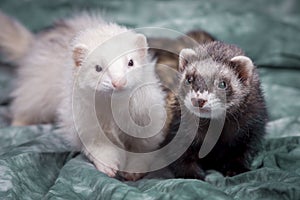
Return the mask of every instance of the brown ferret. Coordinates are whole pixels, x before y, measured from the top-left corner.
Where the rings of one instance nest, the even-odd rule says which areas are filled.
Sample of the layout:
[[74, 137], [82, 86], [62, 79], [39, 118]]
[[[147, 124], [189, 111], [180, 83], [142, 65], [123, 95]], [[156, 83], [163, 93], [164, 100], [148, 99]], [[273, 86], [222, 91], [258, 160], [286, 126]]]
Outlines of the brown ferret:
[[[179, 126], [183, 126], [183, 135], [182, 140], [191, 137], [196, 132], [191, 144], [181, 156], [169, 166], [177, 178], [188, 178], [205, 179], [206, 171], [212, 169], [219, 171], [226, 176], [232, 176], [249, 170], [251, 162], [257, 152], [265, 134], [265, 125], [267, 121], [267, 112], [258, 74], [257, 70], [250, 58], [246, 57], [241, 49], [236, 46], [217, 41], [198, 46], [191, 49], [182, 49], [179, 56], [179, 78], [177, 84], [177, 94], [171, 93], [168, 97], [168, 110], [172, 116], [171, 122], [166, 141], [161, 146], [165, 146], [178, 135]], [[182, 149], [178, 145], [178, 152]], [[197, 126], [192, 128], [196, 121]]]

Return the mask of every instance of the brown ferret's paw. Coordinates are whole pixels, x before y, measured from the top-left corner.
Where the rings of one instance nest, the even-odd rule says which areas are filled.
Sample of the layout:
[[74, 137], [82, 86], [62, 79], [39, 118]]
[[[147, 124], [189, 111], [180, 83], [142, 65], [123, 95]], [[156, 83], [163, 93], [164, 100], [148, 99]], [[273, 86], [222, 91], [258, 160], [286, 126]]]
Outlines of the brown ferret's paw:
[[232, 167], [226, 170], [224, 174], [226, 176], [232, 177], [233, 176], [243, 173], [250, 171], [250, 169], [248, 167], [244, 166], [241, 165], [241, 166]]
[[136, 181], [142, 178], [147, 174], [145, 173], [137, 173], [121, 172], [119, 170], [118, 174], [122, 177], [123, 180], [128, 181]]

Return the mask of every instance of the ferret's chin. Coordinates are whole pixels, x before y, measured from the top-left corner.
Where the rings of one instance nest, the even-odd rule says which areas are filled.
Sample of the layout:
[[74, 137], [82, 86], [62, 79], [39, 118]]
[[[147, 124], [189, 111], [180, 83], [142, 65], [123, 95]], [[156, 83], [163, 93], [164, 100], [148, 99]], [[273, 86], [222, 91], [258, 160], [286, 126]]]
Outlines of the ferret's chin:
[[192, 113], [198, 117], [202, 118], [206, 118], [208, 119], [212, 118], [212, 117], [211, 113], [212, 114], [210, 110], [206, 109], [193, 108], [191, 111], [192, 111]]
[[222, 110], [214, 110], [214, 111], [203, 109], [194, 109], [190, 110], [192, 113], [198, 117], [202, 118], [211, 119], [219, 119], [223, 117], [227, 117], [226, 116]]
[[184, 102], [185, 106], [189, 111], [190, 112], [198, 117], [203, 118], [211, 118], [211, 113], [210, 109], [203, 109], [196, 107], [195, 107], [188, 101], [186, 101]]
[[115, 90], [111, 87], [107, 86], [101, 86], [97, 87], [96, 91], [100, 93], [111, 93]]

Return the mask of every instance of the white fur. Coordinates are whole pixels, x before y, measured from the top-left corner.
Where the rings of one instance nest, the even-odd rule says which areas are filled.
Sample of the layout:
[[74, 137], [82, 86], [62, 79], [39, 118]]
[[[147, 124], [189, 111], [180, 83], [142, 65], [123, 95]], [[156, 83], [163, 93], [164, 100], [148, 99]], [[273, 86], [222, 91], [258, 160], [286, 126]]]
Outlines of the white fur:
[[[135, 126], [131, 127], [129, 122], [130, 118], [139, 124], [146, 125], [149, 119], [149, 112], [154, 104], [165, 108], [164, 94], [159, 86], [154, 70], [154, 63], [146, 66], [135, 66], [142, 69], [136, 75], [129, 70], [125, 73], [129, 73], [128, 84], [124, 89], [130, 91], [131, 88], [144, 82], [148, 82], [155, 83], [140, 88], [131, 96], [129, 109], [132, 115], [128, 116], [128, 108], [126, 99], [116, 97], [117, 104], [117, 108], [112, 106], [112, 95], [113, 89], [110, 83], [109, 70], [105, 71], [102, 75], [107, 77], [99, 82], [96, 81], [92, 84], [84, 79], [77, 79], [77, 82], [69, 82], [69, 88], [66, 92], [73, 91], [69, 89], [78, 84], [78, 86], [73, 94], [67, 93], [60, 107], [59, 111], [62, 124], [64, 128], [64, 132], [68, 131], [73, 134], [68, 140], [73, 142], [77, 148], [82, 150], [94, 163], [99, 170], [104, 172], [113, 177], [117, 170], [126, 166], [126, 152], [118, 151], [111, 142], [112, 141], [130, 150], [125, 144], [133, 146], [138, 151], [147, 151], [156, 149], [164, 138], [162, 130], [158, 131], [156, 136], [142, 141], [134, 141], [127, 137], [122, 136], [123, 131], [115, 121], [116, 117], [124, 121], [123, 125], [128, 125], [128, 127], [122, 127], [130, 132], [125, 131], [126, 134], [134, 134], [138, 136], [143, 136], [144, 131], [136, 131]], [[155, 127], [163, 127], [165, 116], [164, 110], [161, 110], [154, 113], [151, 117]], [[87, 74], [94, 73], [94, 68], [90, 66], [87, 70]], [[106, 138], [105, 134], [109, 134], [110, 140]], [[107, 83], [105, 88], [100, 86]], [[88, 78], [92, 75], [88, 75], [87, 77], [83, 76], [83, 78]], [[148, 80], [142, 79], [144, 75]], [[116, 108], [115, 113], [111, 110]], [[118, 94], [123, 91], [117, 91]], [[73, 110], [69, 108], [73, 106]], [[119, 67], [121, 69], [124, 65]]]
[[[63, 21], [63, 27], [58, 26], [53, 30], [40, 33], [35, 36], [28, 37], [29, 31], [22, 31], [20, 34], [24, 32], [20, 37], [30, 43], [30, 48], [26, 48], [27, 52], [22, 54], [24, 56], [19, 56], [19, 51], [11, 52], [11, 54], [17, 54], [10, 57], [18, 58], [13, 61], [19, 65], [17, 72], [18, 74], [18, 79], [16, 79], [15, 89], [12, 93], [13, 101], [11, 106], [11, 110], [13, 115], [13, 125], [25, 125], [46, 122], [50, 122], [55, 119], [57, 107], [62, 98], [62, 89], [60, 81], [63, 79], [63, 69], [72, 63], [69, 48], [71, 40], [79, 31], [93, 27], [100, 26], [104, 23], [100, 16], [85, 14]], [[9, 27], [15, 31], [18, 32], [20, 28], [18, 27]], [[28, 38], [34, 38], [34, 40], [30, 42]], [[5, 20], [13, 20], [8, 18]]]
[[[155, 83], [140, 89], [134, 94], [130, 102], [132, 117], [138, 124], [147, 125], [149, 118], [149, 112], [153, 105], [165, 107], [164, 94], [159, 86], [154, 70], [154, 63], [143, 67], [148, 61], [145, 51], [146, 46], [140, 45], [144, 42], [142, 36], [115, 24], [107, 24], [97, 15], [85, 14], [60, 22], [64, 26], [58, 26], [54, 29], [37, 35], [26, 55], [17, 61], [19, 65], [16, 87], [12, 94], [14, 99], [11, 107], [14, 125], [24, 125], [45, 122], [50, 122], [58, 118], [62, 133], [74, 148], [81, 150], [91, 159], [99, 170], [113, 177], [119, 168], [125, 165], [126, 154], [121, 154], [117, 152], [111, 142], [101, 135], [99, 125], [112, 141], [116, 142], [122, 147], [127, 145], [142, 150], [152, 150], [158, 147], [163, 138], [161, 130], [156, 136], [141, 142], [132, 140], [128, 137], [120, 138], [122, 131], [113, 120], [110, 98], [113, 90], [112, 81], [124, 78], [128, 81], [123, 90], [130, 90], [147, 79]], [[76, 67], [72, 58], [72, 51], [79, 44], [87, 48], [87, 55], [83, 55], [88, 59], [83, 60], [82, 67]], [[152, 120], [157, 126], [164, 122], [165, 112], [161, 108], [161, 112], [156, 112]], [[118, 116], [127, 120], [126, 111], [123, 104], [117, 105]], [[95, 71], [95, 64], [103, 65], [103, 72], [99, 73]], [[128, 61], [131, 57], [135, 63], [133, 68], [128, 68]], [[137, 73], [132, 72], [134, 68], [141, 68]], [[126, 37], [118, 37], [122, 32]], [[131, 127], [126, 127], [130, 130], [135, 130]], [[77, 89], [74, 94], [74, 85]], [[143, 134], [137, 131], [136, 135]], [[97, 102], [96, 107], [93, 99]], [[116, 40], [111, 38], [116, 36]]]
[[[188, 92], [184, 100], [184, 103], [188, 110], [194, 114], [199, 117], [206, 118], [217, 118], [224, 115], [224, 110], [225, 109], [220, 99], [214, 94], [207, 91], [205, 91], [202, 93], [191, 90], [192, 91]], [[192, 104], [191, 99], [194, 98], [200, 98], [207, 101], [202, 108], [194, 107]]]

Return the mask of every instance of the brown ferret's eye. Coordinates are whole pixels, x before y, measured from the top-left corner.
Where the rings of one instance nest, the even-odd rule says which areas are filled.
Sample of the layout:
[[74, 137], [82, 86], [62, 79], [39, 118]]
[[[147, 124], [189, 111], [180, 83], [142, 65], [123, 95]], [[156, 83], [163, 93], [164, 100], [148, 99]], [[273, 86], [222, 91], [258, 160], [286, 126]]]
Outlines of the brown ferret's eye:
[[132, 59], [130, 59], [128, 63], [128, 67], [129, 65], [130, 67], [134, 65], [134, 63]]
[[221, 81], [218, 83], [218, 87], [221, 89], [226, 89], [227, 87], [227, 85], [225, 81]]
[[96, 65], [95, 68], [95, 69], [97, 72], [101, 72], [103, 70], [101, 66], [100, 65]]

